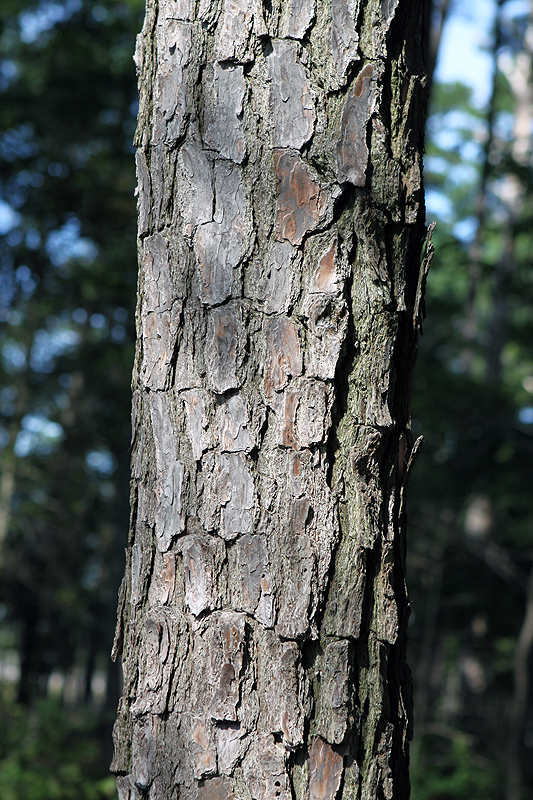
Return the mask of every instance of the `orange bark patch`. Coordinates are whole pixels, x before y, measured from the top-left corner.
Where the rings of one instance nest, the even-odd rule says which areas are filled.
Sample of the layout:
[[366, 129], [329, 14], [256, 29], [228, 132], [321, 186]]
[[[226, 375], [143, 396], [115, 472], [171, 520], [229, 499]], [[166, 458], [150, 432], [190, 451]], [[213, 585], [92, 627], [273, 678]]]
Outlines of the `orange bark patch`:
[[204, 781], [199, 788], [200, 790], [199, 795], [202, 800], [233, 800], [234, 796], [230, 782], [227, 778], [221, 777], [217, 777]]
[[216, 753], [210, 739], [204, 720], [197, 720], [193, 725], [191, 733], [195, 776], [198, 778], [202, 776], [216, 771]]
[[298, 446], [298, 441], [295, 429], [296, 414], [299, 397], [299, 391], [289, 390], [285, 394], [283, 408], [282, 431], [282, 436], [281, 441], [284, 446], [296, 449]]
[[295, 454], [292, 464], [292, 470], [293, 476], [298, 477], [300, 476], [301, 472], [301, 462], [300, 458], [298, 454]]
[[198, 721], [194, 726], [192, 730], [192, 738], [194, 742], [200, 746], [203, 750], [207, 750], [209, 746], [209, 740], [205, 728], [204, 721]]
[[314, 277], [314, 282], [316, 290], [321, 291], [326, 291], [330, 290], [336, 279], [335, 265], [336, 259], [336, 241], [334, 241], [331, 247], [326, 254], [322, 257], [320, 261]]
[[293, 245], [297, 245], [301, 243], [305, 234], [317, 226], [322, 210], [322, 199], [319, 185], [312, 180], [309, 168], [297, 155], [284, 151], [274, 151], [274, 166], [277, 184], [278, 205], [277, 220], [277, 238], [281, 240], [286, 239]]
[[273, 392], [282, 390], [287, 384], [290, 376], [299, 376], [302, 371], [302, 360], [298, 334], [294, 324], [288, 317], [279, 317], [268, 321], [265, 327], [266, 349], [266, 358], [264, 387], [266, 395], [271, 397]]
[[357, 78], [355, 82], [353, 92], [356, 97], [361, 97], [364, 87], [364, 82], [365, 78], [370, 79], [372, 76], [372, 69], [371, 65], [367, 64], [363, 69]]
[[343, 771], [343, 757], [326, 742], [317, 736], [311, 747], [309, 757], [309, 800], [333, 800], [336, 796], [339, 789]]

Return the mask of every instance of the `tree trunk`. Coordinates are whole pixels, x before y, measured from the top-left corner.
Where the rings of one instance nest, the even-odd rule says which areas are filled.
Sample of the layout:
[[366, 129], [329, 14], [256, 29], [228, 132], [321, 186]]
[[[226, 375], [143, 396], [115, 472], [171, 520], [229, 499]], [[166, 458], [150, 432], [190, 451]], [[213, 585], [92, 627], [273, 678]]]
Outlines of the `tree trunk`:
[[311, 0], [199, 0], [150, 0], [135, 56], [141, 82], [137, 149], [140, 270], [137, 355], [134, 375], [132, 516], [126, 576], [123, 582], [115, 651], [123, 648], [124, 686], [115, 732], [115, 759], [120, 798], [240, 800], [363, 798], [407, 798], [410, 685], [405, 655], [408, 608], [405, 587], [403, 495], [413, 455], [409, 426], [410, 385], [428, 257], [421, 259], [425, 230], [421, 169], [425, 107], [422, 43], [422, 0], [315, 3]]

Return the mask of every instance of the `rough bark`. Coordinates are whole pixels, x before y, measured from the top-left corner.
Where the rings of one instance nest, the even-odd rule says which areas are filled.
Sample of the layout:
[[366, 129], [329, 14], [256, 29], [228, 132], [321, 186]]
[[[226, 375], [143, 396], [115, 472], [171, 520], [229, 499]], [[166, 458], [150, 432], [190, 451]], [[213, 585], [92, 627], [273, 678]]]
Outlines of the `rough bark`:
[[124, 688], [115, 729], [115, 759], [120, 798], [242, 800], [408, 797], [409, 674], [405, 664], [407, 601], [404, 578], [404, 490], [413, 456], [409, 426], [409, 394], [427, 263], [422, 253], [425, 230], [421, 170], [425, 101], [422, 57], [422, 0], [344, 1], [150, 0], [135, 56], [141, 83], [137, 163], [139, 186], [139, 334], [134, 378], [132, 515], [126, 575], [122, 586], [115, 652], [123, 651]]

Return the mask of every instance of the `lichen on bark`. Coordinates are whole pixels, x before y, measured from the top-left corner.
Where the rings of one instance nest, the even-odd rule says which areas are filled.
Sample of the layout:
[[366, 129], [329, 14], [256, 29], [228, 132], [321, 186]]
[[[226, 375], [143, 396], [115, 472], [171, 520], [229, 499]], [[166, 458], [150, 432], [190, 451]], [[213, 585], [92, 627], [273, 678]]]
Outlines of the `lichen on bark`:
[[425, 102], [420, 1], [307, 0], [149, 0], [136, 52], [140, 94], [137, 152], [139, 227], [138, 343], [134, 375], [132, 518], [116, 641], [124, 663], [124, 688], [115, 729], [115, 770], [121, 799], [341, 800], [408, 797], [409, 677], [405, 662], [406, 622], [404, 491], [410, 449], [409, 394], [419, 318], [422, 245], [425, 235], [421, 167]]

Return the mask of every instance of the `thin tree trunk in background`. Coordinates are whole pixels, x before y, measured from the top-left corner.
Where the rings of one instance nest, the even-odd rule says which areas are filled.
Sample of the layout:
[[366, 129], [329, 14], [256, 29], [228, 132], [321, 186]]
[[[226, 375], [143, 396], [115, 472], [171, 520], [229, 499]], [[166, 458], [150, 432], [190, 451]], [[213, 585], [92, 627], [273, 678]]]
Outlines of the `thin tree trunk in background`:
[[435, 2], [435, 0], [426, 0], [426, 14], [428, 21], [426, 32], [427, 38], [427, 43], [426, 48], [427, 52], [426, 63], [427, 85], [427, 94], [430, 101], [434, 77], [441, 40], [450, 9], [451, 4], [450, 0], [440, 0], [440, 2]]
[[29, 705], [30, 701], [36, 690], [35, 683], [30, 679], [36, 674], [35, 665], [35, 661], [37, 646], [36, 642], [37, 636], [37, 624], [39, 618], [36, 599], [32, 592], [26, 589], [25, 616], [21, 628], [19, 649], [20, 673], [17, 694], [17, 702], [23, 705]]
[[0, 561], [2, 561], [4, 556], [3, 552], [3, 544], [8, 532], [11, 509], [11, 503], [15, 485], [16, 459], [11, 440], [2, 459], [2, 469], [0, 477]]
[[498, 85], [498, 68], [497, 61], [502, 37], [501, 22], [502, 8], [505, 0], [497, 0], [491, 51], [492, 65], [492, 83], [486, 118], [486, 133], [483, 148], [481, 170], [476, 212], [477, 224], [475, 236], [470, 253], [470, 289], [466, 312], [467, 318], [464, 333], [466, 339], [474, 340], [478, 333], [478, 322], [474, 306], [478, 285], [482, 270], [483, 249], [487, 211], [487, 193], [491, 168], [490, 157], [494, 142], [494, 125], [496, 109], [496, 100]]
[[411, 747], [411, 764], [416, 765], [419, 758], [423, 732], [432, 715], [428, 713], [430, 708], [431, 675], [435, 660], [436, 648], [438, 641], [438, 617], [442, 593], [442, 583], [444, 567], [445, 548], [440, 540], [433, 542], [429, 554], [425, 560], [424, 569], [427, 580], [422, 628], [421, 645], [417, 654], [417, 663], [413, 671], [414, 693], [414, 707], [416, 711], [416, 725], [415, 738]]
[[189, 798], [250, 799], [407, 798], [411, 688], [405, 657], [408, 606], [405, 587], [404, 490], [412, 460], [409, 408], [410, 387], [428, 258], [420, 258], [425, 234], [421, 163], [425, 111], [422, 0], [314, 3], [310, 0], [198, 2], [150, 0], [136, 55], [140, 78], [138, 152], [140, 269], [137, 361], [134, 375], [132, 516], [126, 576], [122, 588], [115, 652], [123, 648], [124, 688], [115, 729], [115, 770], [121, 800]]
[[[513, 696], [510, 708], [508, 746], [506, 800], [520, 800], [525, 796], [524, 773], [525, 758], [523, 745], [524, 727], [528, 709], [529, 688], [531, 681], [531, 651], [533, 644], [533, 565], [528, 582], [524, 615], [514, 656], [513, 673]], [[505, 244], [503, 256], [497, 268], [494, 301], [496, 317], [491, 333], [492, 374], [489, 367], [489, 377], [500, 380], [503, 348], [506, 341], [506, 326], [508, 310], [504, 288], [505, 279], [515, 267], [515, 242], [517, 225], [524, 216], [527, 197], [524, 184], [519, 181], [516, 172], [511, 172], [502, 183], [500, 200], [507, 213], [505, 224]], [[530, 2], [530, 17], [524, 37], [522, 50], [502, 63], [503, 70], [511, 88], [514, 100], [513, 138], [511, 150], [513, 161], [522, 168], [531, 168], [532, 158], [531, 126], [533, 119], [533, 85], [532, 64], [533, 42], [533, 4]]]
[[521, 800], [524, 796], [522, 760], [522, 745], [524, 729], [524, 723], [526, 718], [530, 678], [529, 662], [533, 643], [533, 566], [529, 578], [525, 612], [519, 636], [513, 666], [514, 692], [509, 717], [509, 728], [506, 800]]
[[524, 35], [522, 49], [513, 56], [506, 52], [500, 60], [499, 65], [509, 84], [514, 102], [512, 142], [509, 154], [501, 152], [502, 142], [494, 141], [495, 155], [500, 158], [510, 155], [517, 168], [499, 176], [492, 190], [500, 203], [500, 226], [503, 240], [502, 255], [494, 271], [494, 284], [492, 294], [493, 308], [489, 330], [490, 339], [487, 357], [487, 380], [495, 385], [499, 384], [501, 377], [503, 350], [507, 340], [507, 325], [509, 310], [507, 298], [509, 282], [516, 268], [516, 242], [517, 230], [524, 216], [527, 199], [524, 183], [520, 179], [518, 170], [531, 167], [532, 155], [531, 128], [533, 117], [533, 87], [531, 66], [533, 43], [533, 16], [530, 20]]

